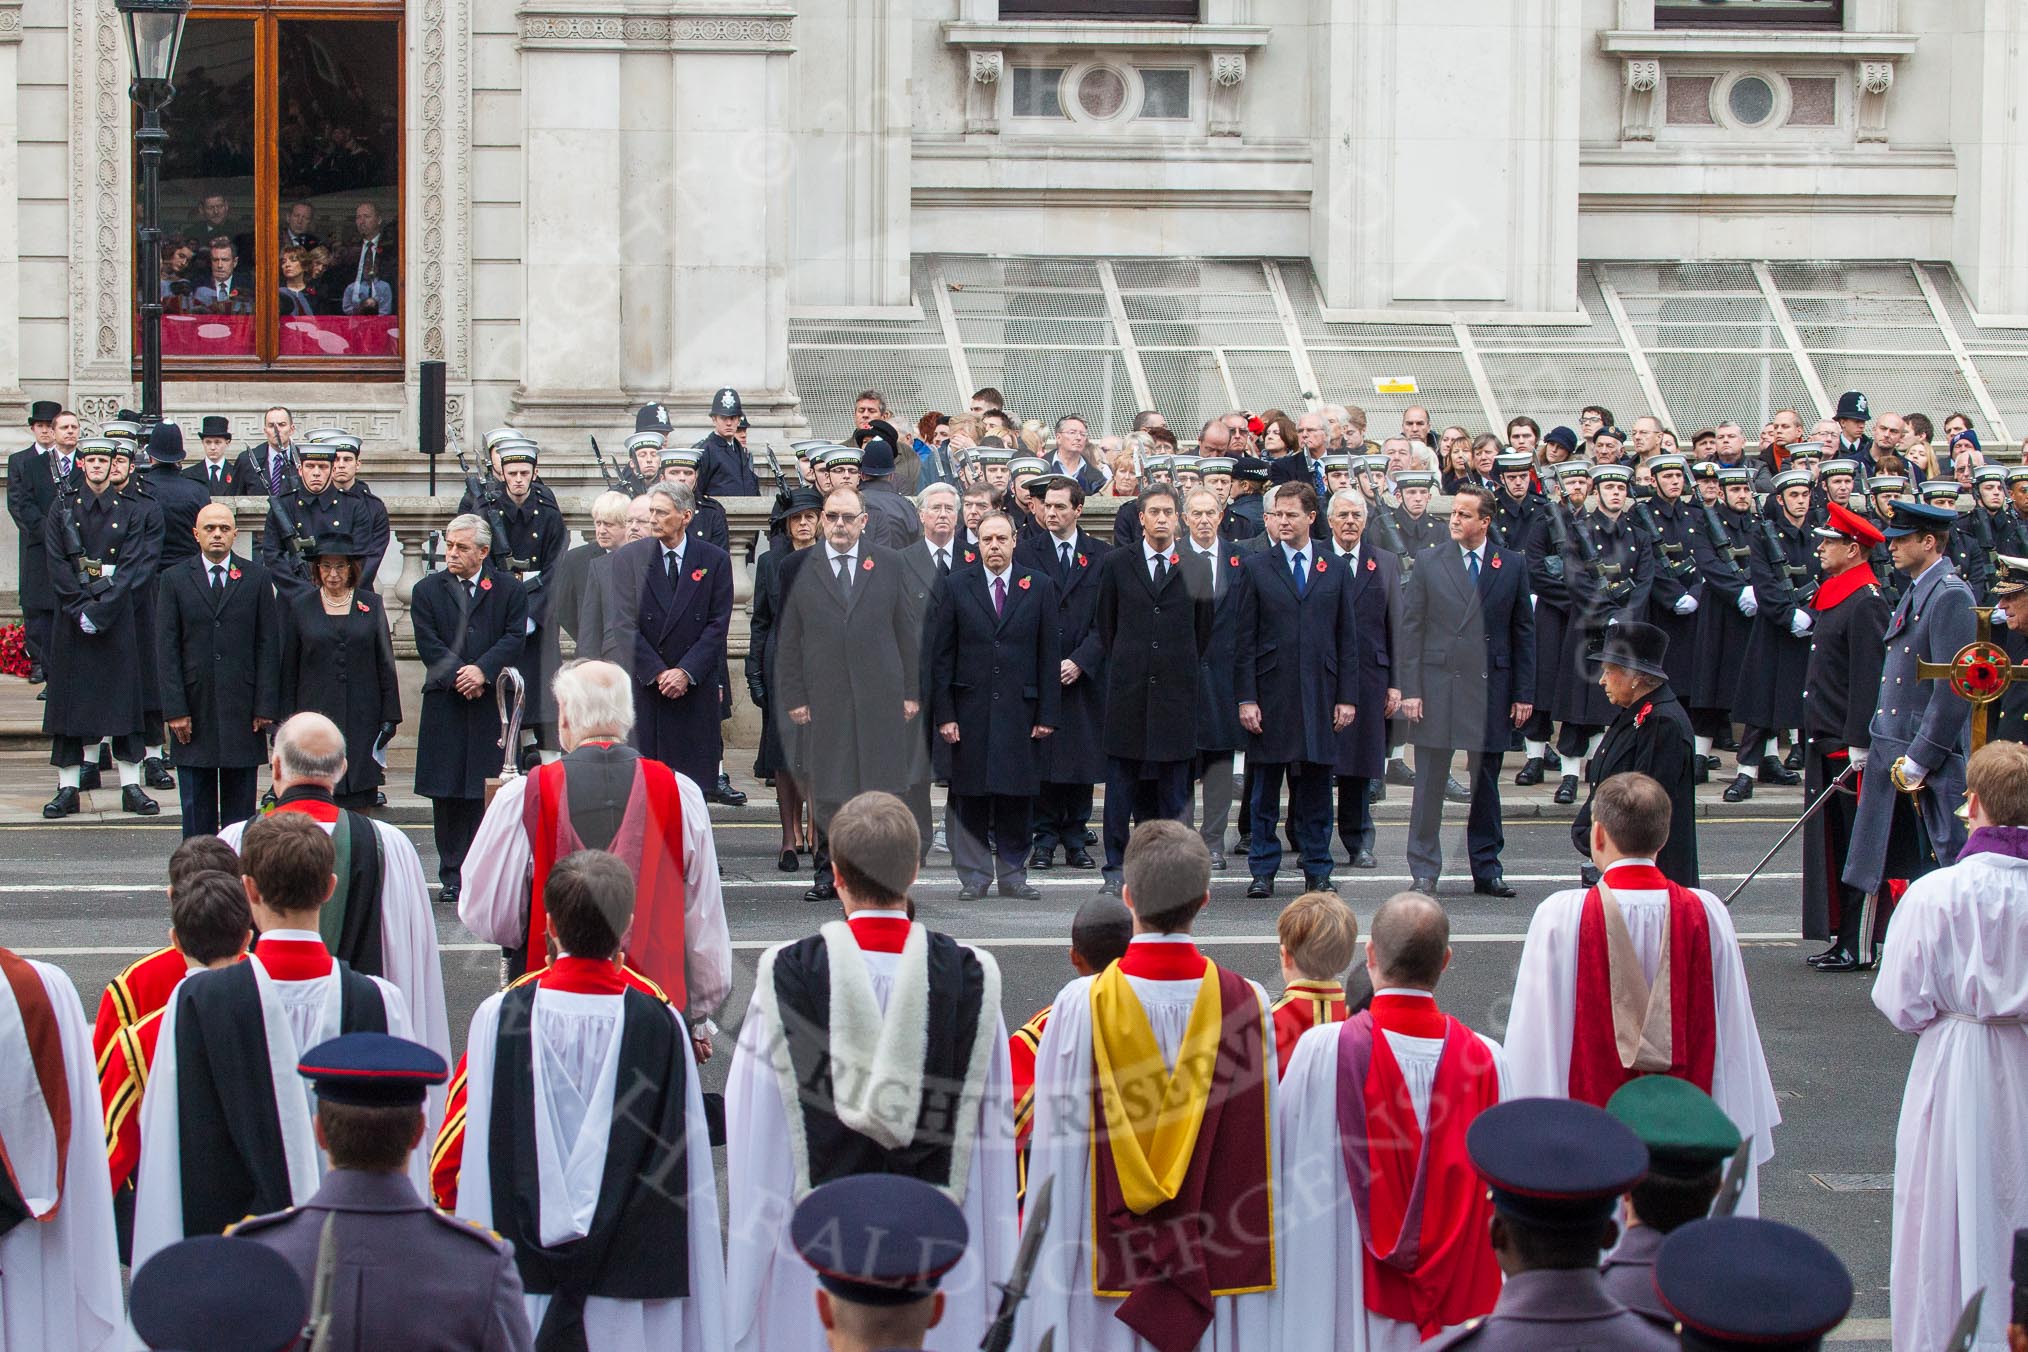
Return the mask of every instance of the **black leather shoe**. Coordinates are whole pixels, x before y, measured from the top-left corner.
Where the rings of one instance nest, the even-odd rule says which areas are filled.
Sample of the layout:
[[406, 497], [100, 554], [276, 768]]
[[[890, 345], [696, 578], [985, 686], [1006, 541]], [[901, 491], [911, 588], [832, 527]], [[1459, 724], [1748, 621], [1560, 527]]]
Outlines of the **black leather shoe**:
[[1028, 863], [1029, 871], [1053, 869], [1053, 849], [1047, 851], [1038, 849], [1033, 851]]
[[56, 820], [69, 815], [74, 815], [80, 811], [80, 795], [78, 789], [67, 787], [61, 787], [43, 809], [42, 814], [45, 819]]
[[1834, 940], [1832, 945], [1823, 951], [1806, 958], [1806, 965], [1814, 968], [1820, 966], [1825, 962], [1842, 957], [1848, 957], [1853, 956]]
[[1390, 758], [1386, 764], [1384, 779], [1387, 784], [1405, 787], [1412, 787], [1415, 781], [1414, 773], [1402, 758]]
[[1082, 848], [1067, 851], [1065, 863], [1069, 867], [1084, 870], [1089, 870], [1098, 867], [1086, 849]]
[[1437, 879], [1425, 877], [1413, 877], [1411, 885], [1412, 891], [1434, 898], [1436, 894]]
[[1729, 725], [1714, 738], [1714, 749], [1725, 753], [1736, 753], [1739, 749], [1737, 740]]
[[1803, 749], [1800, 744], [1793, 745], [1783, 761], [1784, 768], [1791, 771], [1801, 771], [1803, 767]]
[[1118, 899], [1123, 893], [1123, 881], [1119, 879], [1108, 879], [1102, 884], [1101, 895]]
[[1041, 899], [1040, 891], [1026, 882], [1012, 883], [1003, 881], [997, 885], [998, 895], [1003, 898], [1032, 901]]
[[1712, 763], [1711, 759], [1698, 755], [1693, 755], [1693, 784], [1703, 784], [1709, 781]]
[[460, 895], [460, 889], [454, 885], [449, 887], [441, 887], [438, 898], [438, 903], [455, 909]]
[[1460, 804], [1470, 803], [1470, 791], [1454, 777], [1447, 776], [1445, 788], [1445, 797], [1448, 802]]
[[1871, 970], [1872, 964], [1860, 962], [1858, 958], [1848, 950], [1840, 949], [1832, 954], [1824, 956], [1822, 960], [1812, 962], [1813, 969], [1819, 972], [1841, 973]]
[[1251, 880], [1246, 892], [1246, 898], [1251, 899], [1263, 899], [1272, 897], [1274, 890], [1273, 878], [1257, 876]]
[[159, 815], [160, 805], [138, 785], [129, 785], [122, 788], [121, 806], [124, 811], [143, 816]]
[[1214, 871], [1222, 872], [1227, 870], [1228, 866], [1226, 856], [1222, 850], [1215, 849], [1210, 852], [1211, 866]]
[[1384, 778], [1376, 778], [1369, 781], [1367, 800], [1369, 804], [1381, 802], [1387, 798], [1387, 785]]
[[818, 879], [803, 895], [803, 899], [808, 902], [817, 902], [834, 901], [838, 899], [838, 894], [832, 879], [827, 877]]
[[1722, 800], [1728, 803], [1739, 803], [1752, 797], [1754, 785], [1751, 776], [1740, 772], [1722, 794]]
[[1513, 783], [1518, 787], [1528, 787], [1541, 784], [1545, 777], [1545, 763], [1542, 757], [1529, 757], [1514, 778]]
[[159, 790], [167, 790], [176, 788], [176, 782], [166, 762], [162, 758], [150, 757], [145, 760], [143, 766], [143, 778], [146, 787]]
[[709, 796], [710, 800], [728, 806], [744, 806], [748, 801], [748, 794], [732, 787], [728, 773], [721, 771], [717, 777], [713, 792]]
[[1760, 783], [1787, 786], [1793, 786], [1800, 783], [1800, 776], [1787, 768], [1773, 756], [1764, 757], [1759, 768], [1759, 779]]
[[30, 670], [27, 680], [32, 684], [46, 684], [46, 671], [41, 661], [33, 661]]
[[785, 873], [793, 873], [799, 870], [799, 858], [796, 850], [791, 848], [781, 850], [778, 860], [778, 870]]
[[1556, 804], [1563, 805], [1573, 804], [1577, 795], [1579, 783], [1578, 777], [1573, 775], [1563, 775], [1559, 785], [1552, 798]]
[[1082, 843], [1087, 849], [1100, 843], [1098, 833], [1092, 828], [1086, 827], [1082, 834]]
[[979, 900], [983, 895], [983, 888], [972, 884], [963, 884], [958, 894], [958, 901], [967, 902]]
[[1377, 868], [1377, 861], [1371, 850], [1359, 850], [1352, 860], [1352, 866], [1360, 869], [1371, 870]]
[[1335, 892], [1335, 887], [1329, 875], [1318, 877], [1310, 877], [1306, 876], [1304, 886], [1305, 892]]
[[1511, 898], [1518, 895], [1514, 888], [1504, 882], [1504, 876], [1496, 874], [1485, 878], [1475, 879], [1473, 890], [1475, 894], [1503, 898]]
[[87, 792], [97, 790], [102, 787], [101, 769], [94, 763], [88, 761], [83, 765], [80, 775], [80, 789]]
[[1243, 856], [1249, 853], [1251, 841], [1249, 833], [1242, 833], [1236, 838], [1235, 854]]

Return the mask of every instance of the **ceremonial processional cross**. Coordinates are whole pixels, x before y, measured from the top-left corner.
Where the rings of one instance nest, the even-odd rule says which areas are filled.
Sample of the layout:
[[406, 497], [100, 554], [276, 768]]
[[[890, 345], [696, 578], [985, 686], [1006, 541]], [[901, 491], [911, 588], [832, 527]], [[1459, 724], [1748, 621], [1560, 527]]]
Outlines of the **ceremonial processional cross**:
[[1917, 662], [1918, 679], [1945, 680], [1953, 691], [1972, 705], [1969, 752], [1977, 752], [1987, 741], [1988, 707], [2002, 698], [2012, 684], [2028, 682], [2028, 665], [2013, 665], [2006, 651], [1991, 636], [1992, 607], [1974, 607], [1978, 625], [1978, 639], [1962, 648], [1949, 663]]

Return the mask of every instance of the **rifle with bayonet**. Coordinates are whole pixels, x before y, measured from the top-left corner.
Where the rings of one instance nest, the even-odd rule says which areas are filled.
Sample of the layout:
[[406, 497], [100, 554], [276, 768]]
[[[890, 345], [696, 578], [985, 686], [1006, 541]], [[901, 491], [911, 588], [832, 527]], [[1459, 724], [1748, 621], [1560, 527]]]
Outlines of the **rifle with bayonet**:
[[[493, 541], [492, 554], [499, 559], [506, 559], [510, 549], [507, 538], [505, 523], [499, 506], [500, 482], [493, 474], [489, 458], [482, 463], [483, 476], [474, 470], [461, 444], [452, 436], [452, 446], [475, 511], [486, 519]], [[526, 568], [529, 562], [524, 560], [521, 565]]]
[[74, 570], [82, 593], [88, 601], [98, 599], [111, 589], [112, 581], [104, 576], [102, 561], [86, 558], [81, 532], [74, 511], [74, 500], [67, 496], [60, 499], [56, 508], [58, 541], [64, 558]]
[[1809, 577], [1808, 565], [1798, 566], [1789, 563], [1787, 552], [1773, 520], [1764, 515], [1759, 515], [1758, 519], [1771, 554], [1771, 567], [1784, 578], [1797, 599], [1793, 602], [1797, 608], [1805, 608], [1811, 603], [1817, 591], [1818, 581]]
[[1650, 536], [1656, 547], [1658, 558], [1668, 575], [1680, 580], [1694, 582], [1697, 577], [1696, 565], [1685, 545], [1668, 541], [1654, 516], [1647, 500], [1636, 500], [1634, 510], [1638, 523]]
[[1001, 1304], [980, 1345], [981, 1352], [1007, 1352], [1011, 1346], [1018, 1307], [1026, 1296], [1042, 1251], [1042, 1245], [1051, 1216], [1054, 1176], [1045, 1179], [1028, 1201], [1017, 1252], [1007, 1281], [1000, 1286], [1002, 1294]]
[[624, 491], [626, 471], [610, 465], [595, 436], [590, 434], [589, 439], [595, 462], [609, 490]]
[[332, 1335], [332, 1297], [337, 1265], [337, 1249], [334, 1229], [337, 1215], [335, 1211], [328, 1214], [322, 1226], [312, 1285], [310, 1309], [298, 1342], [308, 1352], [328, 1352]]

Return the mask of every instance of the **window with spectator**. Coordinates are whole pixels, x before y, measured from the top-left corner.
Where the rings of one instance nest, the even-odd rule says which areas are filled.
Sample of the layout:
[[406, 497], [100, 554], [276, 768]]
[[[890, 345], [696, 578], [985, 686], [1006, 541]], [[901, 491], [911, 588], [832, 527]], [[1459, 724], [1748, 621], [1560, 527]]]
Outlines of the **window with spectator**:
[[401, 369], [404, 255], [401, 224], [403, 59], [402, 8], [399, 0], [274, 0], [225, 8], [198, 2], [191, 14], [174, 79], [177, 94], [165, 114], [168, 133], [162, 180], [163, 353], [169, 371], [234, 372], [333, 370], [398, 377]]

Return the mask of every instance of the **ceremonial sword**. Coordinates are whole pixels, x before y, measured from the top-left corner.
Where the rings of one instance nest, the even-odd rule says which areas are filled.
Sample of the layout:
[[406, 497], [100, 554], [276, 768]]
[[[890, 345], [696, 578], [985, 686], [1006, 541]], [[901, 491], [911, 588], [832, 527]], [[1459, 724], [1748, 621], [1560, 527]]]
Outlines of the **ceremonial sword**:
[[1852, 793], [1856, 791], [1844, 788], [1846, 780], [1854, 774], [1858, 767], [1848, 764], [1845, 770], [1836, 777], [1794, 823], [1790, 825], [1767, 853], [1722, 901], [1729, 908], [1737, 897], [1795, 834], [1837, 793]]
[[1030, 1281], [1040, 1257], [1041, 1247], [1050, 1218], [1054, 1175], [1044, 1179], [1041, 1186], [1029, 1200], [1023, 1222], [1020, 1243], [1007, 1281], [1001, 1285], [1002, 1298], [999, 1310], [980, 1344], [981, 1352], [1009, 1352], [1013, 1338], [1015, 1318], [1020, 1303], [1026, 1298]]
[[1710, 1217], [1724, 1217], [1733, 1215], [1744, 1192], [1753, 1144], [1752, 1138], [1747, 1138], [1734, 1154], [1708, 1213]]

